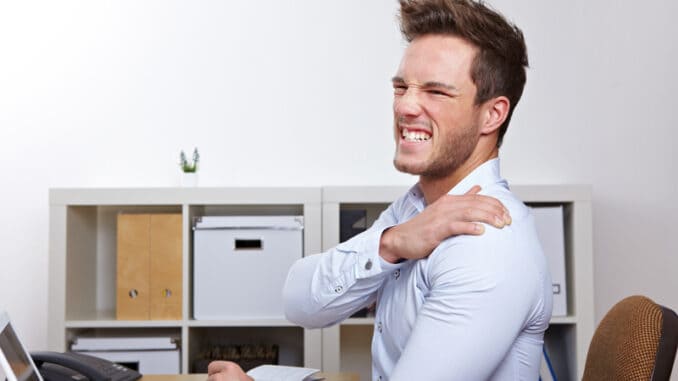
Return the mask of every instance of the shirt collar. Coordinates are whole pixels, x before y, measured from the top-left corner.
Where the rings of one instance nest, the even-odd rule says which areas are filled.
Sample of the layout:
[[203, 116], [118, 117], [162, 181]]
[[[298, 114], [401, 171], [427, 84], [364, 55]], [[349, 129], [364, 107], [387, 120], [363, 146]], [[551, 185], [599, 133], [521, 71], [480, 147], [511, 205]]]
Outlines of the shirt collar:
[[[499, 158], [495, 158], [489, 160], [477, 167], [447, 193], [451, 195], [462, 195], [469, 191], [473, 186], [478, 185], [483, 189], [488, 185], [502, 182], [503, 186], [507, 187], [506, 182], [500, 178], [500, 165]], [[420, 188], [419, 182], [409, 189], [408, 194], [409, 201], [421, 212], [426, 206], [423, 193]]]
[[478, 185], [484, 188], [489, 185], [501, 181], [500, 172], [499, 158], [495, 158], [485, 162], [476, 168], [464, 178], [454, 187], [447, 194], [456, 195], [462, 195], [469, 191], [473, 186]]

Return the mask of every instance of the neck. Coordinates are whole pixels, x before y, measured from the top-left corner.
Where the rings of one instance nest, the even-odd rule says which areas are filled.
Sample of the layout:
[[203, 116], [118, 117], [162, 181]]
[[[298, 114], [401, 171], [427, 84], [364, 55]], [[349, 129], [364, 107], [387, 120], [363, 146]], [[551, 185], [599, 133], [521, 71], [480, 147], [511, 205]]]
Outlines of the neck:
[[424, 176], [420, 176], [419, 185], [427, 205], [431, 204], [441, 197], [446, 194], [474, 170], [485, 162], [498, 157], [498, 148], [495, 147], [488, 152], [481, 154], [473, 154], [460, 166], [447, 176], [433, 178]]

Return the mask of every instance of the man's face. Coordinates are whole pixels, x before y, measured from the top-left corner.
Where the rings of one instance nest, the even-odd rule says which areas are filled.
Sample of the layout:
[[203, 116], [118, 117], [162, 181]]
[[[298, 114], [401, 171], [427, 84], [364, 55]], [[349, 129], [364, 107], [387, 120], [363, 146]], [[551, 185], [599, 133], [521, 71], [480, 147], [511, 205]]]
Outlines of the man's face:
[[474, 103], [476, 88], [470, 77], [470, 69], [477, 50], [471, 45], [458, 37], [438, 35], [424, 35], [413, 40], [406, 49], [397, 73], [393, 80], [394, 94], [394, 130], [396, 145], [394, 165], [400, 171], [433, 179], [449, 175], [462, 165], [472, 153], [479, 139], [479, 108]]

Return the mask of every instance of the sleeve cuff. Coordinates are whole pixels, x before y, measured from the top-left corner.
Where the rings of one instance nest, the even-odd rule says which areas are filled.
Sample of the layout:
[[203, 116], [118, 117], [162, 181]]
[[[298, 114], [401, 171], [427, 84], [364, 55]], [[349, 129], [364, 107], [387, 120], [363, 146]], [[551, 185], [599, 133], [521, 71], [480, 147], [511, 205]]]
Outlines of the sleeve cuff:
[[356, 249], [356, 261], [354, 268], [355, 279], [363, 279], [379, 275], [386, 272], [390, 272], [395, 269], [402, 267], [404, 262], [395, 264], [385, 261], [379, 254], [379, 250], [381, 237], [384, 231], [395, 225], [387, 225], [367, 231], [365, 235], [361, 238], [361, 247]]

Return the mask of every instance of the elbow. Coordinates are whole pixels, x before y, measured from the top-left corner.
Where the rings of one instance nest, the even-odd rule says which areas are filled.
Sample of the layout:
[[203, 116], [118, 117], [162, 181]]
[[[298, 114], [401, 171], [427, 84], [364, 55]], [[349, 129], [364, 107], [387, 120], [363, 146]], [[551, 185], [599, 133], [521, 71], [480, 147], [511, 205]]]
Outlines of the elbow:
[[311, 314], [306, 313], [306, 312], [296, 308], [289, 308], [286, 304], [285, 309], [285, 316], [287, 320], [295, 324], [307, 329], [311, 329], [324, 328], [329, 325], [323, 324], [317, 320], [317, 315]]
[[311, 298], [307, 298], [296, 292], [290, 292], [292, 288], [288, 287], [286, 282], [283, 292], [284, 315], [287, 320], [295, 324], [308, 329], [324, 328], [329, 325], [323, 323], [319, 318], [322, 314], [321, 309], [317, 307]]
[[303, 258], [294, 263], [290, 269], [282, 291], [282, 295], [285, 317], [288, 321], [308, 329], [321, 328], [328, 326], [318, 318], [321, 316], [322, 308], [315, 300], [312, 293], [311, 284], [315, 259], [312, 256]]

